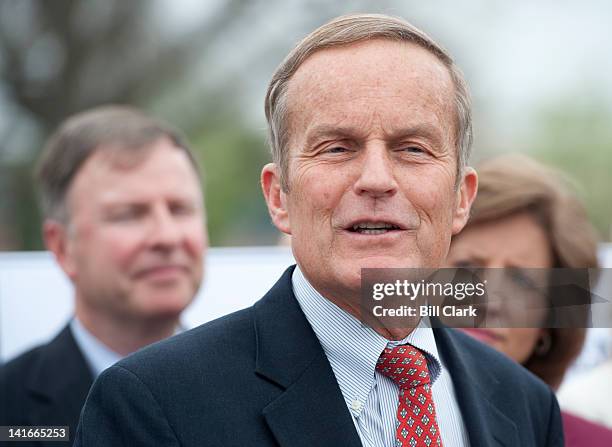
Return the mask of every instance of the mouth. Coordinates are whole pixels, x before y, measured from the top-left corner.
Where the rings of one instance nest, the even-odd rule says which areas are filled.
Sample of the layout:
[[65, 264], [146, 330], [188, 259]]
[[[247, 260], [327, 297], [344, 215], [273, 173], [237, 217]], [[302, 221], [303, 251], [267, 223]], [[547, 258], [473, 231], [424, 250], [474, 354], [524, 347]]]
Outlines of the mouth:
[[169, 264], [167, 265], [161, 265], [149, 267], [141, 270], [136, 274], [136, 278], [145, 278], [162, 280], [167, 279], [171, 279], [179, 275], [183, 274], [186, 270], [184, 266], [173, 264]]
[[354, 233], [373, 236], [382, 235], [394, 232], [402, 231], [404, 228], [397, 223], [386, 221], [374, 221], [360, 220], [362, 221], [357, 221], [344, 228], [348, 231]]

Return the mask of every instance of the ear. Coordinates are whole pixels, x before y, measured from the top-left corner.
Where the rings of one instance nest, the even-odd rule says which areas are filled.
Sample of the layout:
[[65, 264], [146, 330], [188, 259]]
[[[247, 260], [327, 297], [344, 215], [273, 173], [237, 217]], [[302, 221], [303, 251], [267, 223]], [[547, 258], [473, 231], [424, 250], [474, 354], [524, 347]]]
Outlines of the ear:
[[70, 279], [74, 279], [76, 272], [76, 263], [72, 254], [70, 237], [67, 225], [55, 220], [47, 219], [43, 224], [43, 236], [45, 244], [48, 250], [52, 252], [58, 264]]
[[457, 191], [456, 205], [453, 217], [452, 234], [454, 235], [460, 232], [464, 227], [468, 221], [472, 204], [477, 194], [478, 182], [478, 178], [475, 170], [470, 167], [465, 167], [462, 178]]
[[280, 174], [279, 167], [274, 163], [269, 163], [262, 168], [261, 179], [261, 185], [266, 202], [273, 224], [282, 232], [291, 235], [289, 216], [287, 205], [286, 194], [282, 189], [280, 181]]

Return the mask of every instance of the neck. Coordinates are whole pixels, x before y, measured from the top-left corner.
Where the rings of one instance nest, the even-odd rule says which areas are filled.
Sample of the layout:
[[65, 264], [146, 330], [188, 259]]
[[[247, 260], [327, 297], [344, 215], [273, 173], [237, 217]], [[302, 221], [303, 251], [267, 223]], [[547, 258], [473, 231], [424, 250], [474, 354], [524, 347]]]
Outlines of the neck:
[[354, 289], [340, 288], [335, 288], [329, 284], [322, 284], [314, 281], [300, 268], [302, 274], [310, 286], [316, 290], [319, 294], [372, 329], [387, 340], [402, 340], [408, 336], [420, 322], [420, 317], [409, 317], [403, 320], [406, 323], [397, 328], [397, 320], [393, 318], [389, 319], [387, 323], [368, 312], [360, 305], [361, 301], [361, 293], [360, 286], [356, 286]]
[[409, 328], [373, 328], [377, 333], [382, 336], [388, 340], [402, 340], [412, 333], [416, 328], [413, 327]]
[[76, 316], [84, 327], [101, 342], [113, 351], [120, 355], [125, 356], [148, 345], [173, 335], [178, 325], [178, 317], [154, 320], [118, 319], [103, 314], [99, 312], [88, 312], [77, 304], [76, 309]]
[[[414, 329], [418, 324], [420, 320], [410, 321], [411, 325], [405, 325], [402, 327], [389, 327], [385, 325], [385, 322], [367, 313], [363, 316], [361, 306], [355, 304], [355, 300], [343, 300], [332, 297], [327, 299], [346, 312], [352, 315], [364, 324], [369, 326], [380, 335], [388, 340], [401, 340], [407, 337]], [[391, 323], [396, 320], [391, 319]]]

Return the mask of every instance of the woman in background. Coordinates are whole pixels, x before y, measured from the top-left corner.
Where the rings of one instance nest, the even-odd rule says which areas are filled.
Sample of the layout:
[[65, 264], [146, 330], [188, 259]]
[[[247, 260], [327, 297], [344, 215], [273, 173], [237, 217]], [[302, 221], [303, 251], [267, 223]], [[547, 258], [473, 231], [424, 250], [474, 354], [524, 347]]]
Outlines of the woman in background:
[[[514, 268], [597, 268], [597, 246], [595, 234], [582, 205], [560, 174], [523, 155], [507, 155], [484, 162], [479, 169], [479, 188], [470, 220], [462, 232], [453, 238], [448, 258], [448, 265], [459, 267]], [[465, 329], [467, 333], [499, 350], [523, 365], [554, 389], [558, 388], [567, 369], [580, 353], [585, 338], [587, 319], [582, 324], [566, 328], [507, 328]], [[566, 446], [612, 446], [612, 432], [603, 427], [567, 413], [562, 413]], [[554, 307], [555, 295], [550, 295], [549, 300]]]

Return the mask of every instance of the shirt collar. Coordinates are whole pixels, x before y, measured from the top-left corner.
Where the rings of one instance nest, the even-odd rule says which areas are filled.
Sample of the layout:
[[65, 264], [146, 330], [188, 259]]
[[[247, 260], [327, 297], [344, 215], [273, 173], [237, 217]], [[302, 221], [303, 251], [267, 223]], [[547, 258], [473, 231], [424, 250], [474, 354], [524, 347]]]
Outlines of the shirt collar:
[[297, 266], [292, 274], [292, 283], [295, 296], [301, 308], [314, 331], [331, 365], [347, 405], [358, 414], [375, 382], [375, 367], [381, 353], [386, 346], [395, 346], [408, 343], [424, 352], [427, 361], [432, 383], [440, 376], [441, 364], [434, 336], [428, 319], [422, 319], [419, 325], [404, 340], [392, 341], [388, 340], [324, 297], [314, 289]]
[[103, 371], [121, 359], [123, 357], [112, 350], [105, 345], [86, 329], [79, 320], [75, 316], [70, 323], [71, 330], [76, 342], [84, 356], [95, 378]]
[[[87, 363], [95, 378], [103, 371], [123, 358], [124, 357], [109, 348], [84, 327], [77, 317], [74, 317], [70, 323], [71, 330], [77, 344], [84, 356]], [[180, 323], [175, 330], [173, 336], [185, 331], [185, 329]]]

